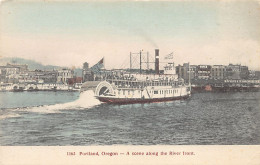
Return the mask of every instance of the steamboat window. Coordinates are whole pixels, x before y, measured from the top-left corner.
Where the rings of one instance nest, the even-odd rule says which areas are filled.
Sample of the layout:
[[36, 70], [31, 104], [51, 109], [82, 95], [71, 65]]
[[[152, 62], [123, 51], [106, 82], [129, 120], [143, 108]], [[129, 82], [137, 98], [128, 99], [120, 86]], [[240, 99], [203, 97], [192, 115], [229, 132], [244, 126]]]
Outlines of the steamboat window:
[[154, 94], [158, 94], [158, 91], [154, 91]]
[[128, 95], [130, 95], [130, 91], [128, 89]]
[[123, 90], [123, 95], [125, 95], [125, 90]]

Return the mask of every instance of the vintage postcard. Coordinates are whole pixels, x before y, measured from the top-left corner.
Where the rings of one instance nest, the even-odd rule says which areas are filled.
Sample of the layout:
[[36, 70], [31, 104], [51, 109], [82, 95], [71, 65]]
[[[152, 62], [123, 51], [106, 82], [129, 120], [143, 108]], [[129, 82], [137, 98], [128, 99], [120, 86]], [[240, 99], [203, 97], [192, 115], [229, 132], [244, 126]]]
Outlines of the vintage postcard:
[[9, 0], [1, 2], [0, 11], [0, 164], [204, 164], [237, 164], [258, 165], [260, 160], [260, 1], [101, 1]]

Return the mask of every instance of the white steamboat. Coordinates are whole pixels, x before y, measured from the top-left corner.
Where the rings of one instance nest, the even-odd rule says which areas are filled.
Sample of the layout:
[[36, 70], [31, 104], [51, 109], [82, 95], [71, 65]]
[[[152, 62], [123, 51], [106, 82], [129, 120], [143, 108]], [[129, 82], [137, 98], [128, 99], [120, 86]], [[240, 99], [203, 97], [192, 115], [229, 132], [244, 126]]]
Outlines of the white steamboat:
[[[123, 79], [111, 79], [104, 81], [100, 82], [97, 86], [95, 90], [95, 94], [96, 98], [103, 102], [112, 103], [126, 104], [131, 103], [135, 103], [158, 102], [176, 100], [188, 98], [191, 94], [191, 88], [190, 84], [184, 84], [183, 80], [176, 79], [176, 74], [169, 75], [168, 73], [163, 75], [159, 75], [152, 79], [148, 77], [150, 75], [141, 75], [147, 78], [145, 80], [141, 80], [137, 78], [133, 77], [126, 77]], [[168, 72], [175, 70], [173, 65], [169, 66], [169, 65], [165, 67], [168, 68]]]
[[174, 63], [168, 63], [164, 68], [163, 74], [159, 74], [159, 51], [157, 48], [155, 51], [155, 74], [134, 74], [130, 73], [117, 77], [114, 76], [106, 77], [104, 81], [94, 82], [96, 81], [90, 81], [85, 83], [85, 89], [90, 89], [94, 90], [96, 98], [102, 102], [120, 104], [144, 103], [155, 102], [159, 102], [175, 100], [185, 99], [191, 96], [191, 87], [190, 82], [187, 84], [185, 84], [183, 79], [179, 79], [175, 69]]

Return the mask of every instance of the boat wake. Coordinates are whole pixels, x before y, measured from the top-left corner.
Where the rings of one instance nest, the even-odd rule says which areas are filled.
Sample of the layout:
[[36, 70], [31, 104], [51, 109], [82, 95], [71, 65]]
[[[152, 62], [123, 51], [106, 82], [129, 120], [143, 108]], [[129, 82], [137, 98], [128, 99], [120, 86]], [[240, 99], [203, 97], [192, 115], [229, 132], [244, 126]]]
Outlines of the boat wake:
[[101, 102], [97, 99], [94, 96], [94, 92], [92, 91], [86, 91], [81, 93], [78, 99], [72, 102], [58, 104], [52, 105], [45, 105], [30, 107], [15, 108], [11, 109], [6, 109], [3, 111], [1, 112], [5, 112], [7, 113], [0, 114], [0, 119], [3, 119], [13, 117], [19, 117], [20, 115], [19, 113], [17, 114], [13, 112], [26, 112], [45, 113], [61, 113], [62, 110], [84, 110], [95, 106], [100, 104]]
[[0, 120], [8, 118], [13, 118], [18, 117], [21, 115], [14, 113], [9, 113], [5, 114], [0, 114]]

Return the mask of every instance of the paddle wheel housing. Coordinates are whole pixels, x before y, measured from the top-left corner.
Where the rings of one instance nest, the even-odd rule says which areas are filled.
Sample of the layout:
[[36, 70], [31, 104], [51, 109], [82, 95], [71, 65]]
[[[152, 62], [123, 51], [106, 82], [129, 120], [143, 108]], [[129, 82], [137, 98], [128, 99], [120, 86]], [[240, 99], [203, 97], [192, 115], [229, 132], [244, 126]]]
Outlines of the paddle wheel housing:
[[105, 81], [103, 81], [99, 83], [96, 88], [95, 92], [95, 96], [109, 96], [114, 95], [114, 93], [115, 87], [114, 87], [109, 83]]

